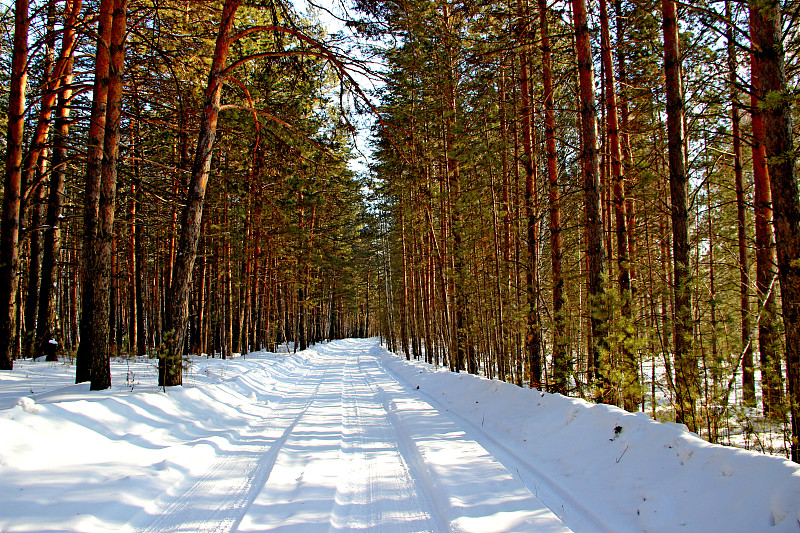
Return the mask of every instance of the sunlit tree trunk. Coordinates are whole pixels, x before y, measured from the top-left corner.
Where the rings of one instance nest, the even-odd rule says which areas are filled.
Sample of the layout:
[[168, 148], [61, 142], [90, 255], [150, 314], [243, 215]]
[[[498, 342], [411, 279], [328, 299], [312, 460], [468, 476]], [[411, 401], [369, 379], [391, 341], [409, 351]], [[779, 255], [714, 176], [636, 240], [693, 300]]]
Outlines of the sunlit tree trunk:
[[752, 153], [754, 183], [756, 256], [756, 291], [759, 304], [758, 339], [761, 374], [763, 409], [766, 416], [776, 416], [781, 414], [780, 404], [782, 397], [782, 372], [775, 321], [776, 314], [777, 262], [773, 229], [772, 200], [764, 139], [764, 130], [757, 89], [758, 67], [755, 54], [751, 54], [751, 76], [754, 86], [751, 93]]
[[199, 241], [203, 208], [219, 114], [224, 71], [231, 42], [230, 31], [233, 26], [234, 18], [242, 0], [226, 0], [222, 12], [221, 22], [205, 93], [205, 99], [196, 152], [189, 184], [188, 196], [181, 220], [181, 233], [178, 249], [173, 267], [172, 284], [169, 290], [164, 343], [165, 349], [159, 360], [159, 386], [181, 385], [182, 381], [182, 360], [187, 330], [190, 281]]

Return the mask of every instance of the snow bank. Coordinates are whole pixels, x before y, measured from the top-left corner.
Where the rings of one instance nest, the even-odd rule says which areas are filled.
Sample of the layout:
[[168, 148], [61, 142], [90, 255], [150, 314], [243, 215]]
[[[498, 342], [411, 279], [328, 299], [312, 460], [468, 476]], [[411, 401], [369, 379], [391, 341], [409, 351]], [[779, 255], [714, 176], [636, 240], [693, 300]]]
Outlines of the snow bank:
[[373, 351], [390, 371], [413, 388], [417, 388], [435, 404], [454, 413], [485, 433], [494, 443], [528, 464], [548, 483], [561, 487], [545, 503], [558, 509], [558, 499], [577, 500], [610, 531], [673, 532], [677, 531], [722, 532], [800, 531], [800, 466], [780, 458], [708, 443], [678, 424], [665, 424], [653, 420], [645, 413], [629, 413], [619, 408], [537, 391], [472, 375], [452, 373], [420, 362], [407, 361], [377, 347]]
[[[262, 353], [232, 360], [195, 358], [185, 377], [186, 386], [161, 389], [155, 386], [154, 361], [113, 362], [111, 390], [90, 392], [87, 384], [73, 385], [74, 369], [64, 364], [17, 362], [14, 372], [0, 372], [0, 407], [12, 406], [0, 411], [0, 531], [133, 531], [129, 524], [137, 515], [157, 508], [159, 495], [167, 494], [185, 480], [199, 476], [221, 457], [238, 452], [239, 437], [249, 426], [269, 417], [276, 384], [291, 380], [292, 373], [300, 369], [313, 352], [290, 356]], [[139, 377], [135, 382], [129, 378], [133, 367]], [[27, 392], [35, 397], [12, 397]]]

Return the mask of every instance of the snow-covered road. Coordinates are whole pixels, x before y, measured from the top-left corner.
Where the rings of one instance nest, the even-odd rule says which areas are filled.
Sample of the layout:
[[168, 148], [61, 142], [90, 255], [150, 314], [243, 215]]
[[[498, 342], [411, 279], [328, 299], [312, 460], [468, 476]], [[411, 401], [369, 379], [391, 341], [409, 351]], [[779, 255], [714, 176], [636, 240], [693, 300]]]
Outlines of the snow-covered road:
[[57, 532], [364, 531], [385, 532], [514, 531], [595, 533], [700, 531], [707, 532], [800, 532], [800, 467], [780, 458], [710, 444], [675, 424], [656, 423], [646, 415], [464, 374], [456, 374], [388, 353], [376, 339], [350, 340], [320, 344], [297, 354], [261, 352], [230, 360], [192, 357], [184, 374], [184, 386], [162, 390], [155, 386], [155, 360], [142, 358], [112, 362], [112, 389], [90, 392], [86, 384], [73, 385], [74, 368], [68, 360], [57, 363], [17, 361], [13, 372], [0, 372], [0, 532]]
[[206, 473], [175, 490], [133, 521], [132, 528], [146, 532], [265, 531], [300, 532], [323, 531], [375, 531], [405, 533], [415, 531], [518, 531], [561, 532], [570, 530], [524, 484], [470, 436], [469, 431], [422, 399], [420, 393], [399, 382], [380, 363], [371, 343], [349, 341], [316, 347], [315, 354], [277, 385], [280, 399], [271, 403], [271, 411], [230, 442], [232, 449], [212, 465]]

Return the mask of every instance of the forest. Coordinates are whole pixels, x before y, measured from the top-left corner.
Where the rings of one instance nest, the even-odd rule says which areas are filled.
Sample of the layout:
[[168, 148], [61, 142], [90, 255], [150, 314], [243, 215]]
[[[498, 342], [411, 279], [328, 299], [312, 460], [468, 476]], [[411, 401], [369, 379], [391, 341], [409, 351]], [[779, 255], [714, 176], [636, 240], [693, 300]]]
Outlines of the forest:
[[[451, 369], [646, 413], [656, 419], [681, 423], [711, 442], [730, 444], [732, 432], [779, 434], [775, 446], [760, 443], [758, 449], [800, 460], [800, 209], [796, 148], [800, 3], [793, 1], [557, 0], [357, 0], [344, 4], [310, 3], [307, 11], [281, 0], [10, 0], [2, 4], [0, 124], [5, 128], [2, 230], [0, 234], [0, 370], [10, 370], [18, 358], [74, 359], [77, 380], [98, 391], [110, 387], [110, 359], [145, 354], [157, 361], [159, 386], [181, 385], [184, 358], [190, 353], [228, 358], [287, 342], [299, 350], [328, 339], [381, 336], [392, 351]], [[361, 172], [352, 164], [368, 134], [369, 167]], [[322, 20], [336, 19], [342, 29], [330, 34]]]

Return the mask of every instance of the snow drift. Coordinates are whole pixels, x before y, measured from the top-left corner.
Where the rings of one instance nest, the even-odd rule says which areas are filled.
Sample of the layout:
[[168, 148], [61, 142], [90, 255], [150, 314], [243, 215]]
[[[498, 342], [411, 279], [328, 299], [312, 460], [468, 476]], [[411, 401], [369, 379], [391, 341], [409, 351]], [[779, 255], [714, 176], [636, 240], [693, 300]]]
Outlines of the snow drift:
[[629, 413], [619, 408], [518, 387], [514, 385], [470, 375], [452, 373], [420, 362], [403, 360], [384, 352], [382, 360], [397, 376], [429, 397], [432, 402], [452, 411], [474, 427], [479, 428], [498, 446], [529, 464], [535, 472], [561, 490], [549, 497], [540, 495], [551, 508], [561, 499], [579, 501], [610, 531], [672, 532], [676, 531], [723, 532], [800, 531], [800, 467], [788, 460], [710, 443], [687, 431], [683, 425], [656, 422], [645, 413]]

